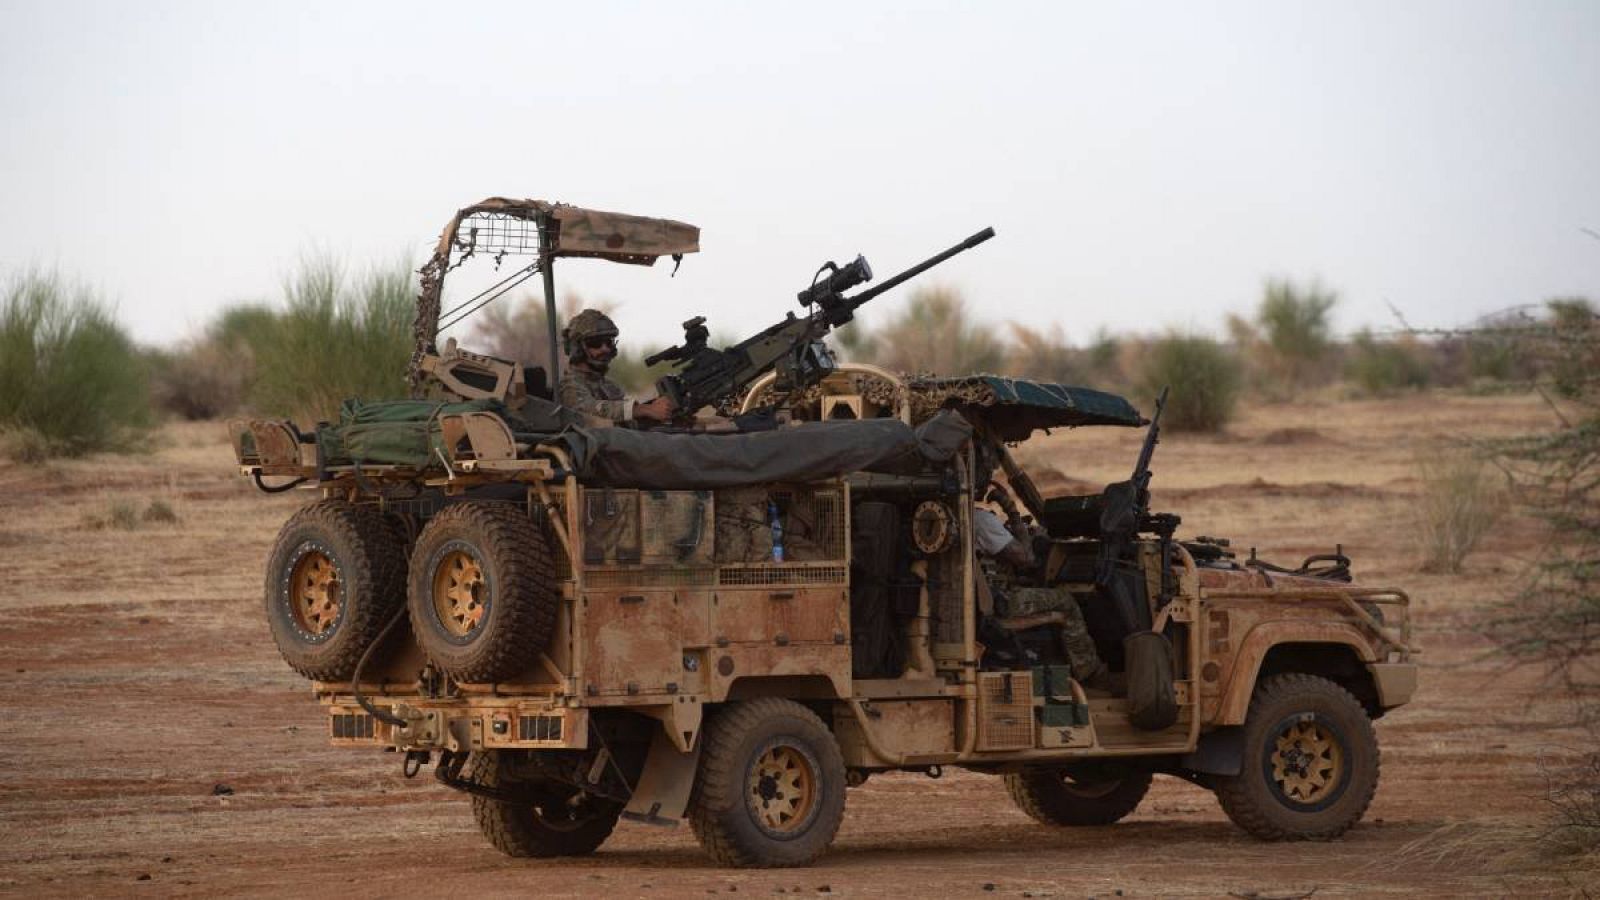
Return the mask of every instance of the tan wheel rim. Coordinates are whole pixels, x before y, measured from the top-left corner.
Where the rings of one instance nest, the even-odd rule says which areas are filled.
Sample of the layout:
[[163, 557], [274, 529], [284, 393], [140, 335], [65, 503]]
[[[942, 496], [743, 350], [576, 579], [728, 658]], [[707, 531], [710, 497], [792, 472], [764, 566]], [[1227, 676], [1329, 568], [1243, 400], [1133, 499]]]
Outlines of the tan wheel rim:
[[1344, 772], [1344, 750], [1333, 733], [1317, 721], [1291, 723], [1277, 738], [1271, 760], [1272, 775], [1283, 797], [1294, 803], [1311, 805], [1324, 801], [1339, 788]]
[[488, 585], [481, 566], [475, 557], [466, 551], [453, 550], [440, 561], [433, 578], [433, 602], [438, 622], [454, 637], [464, 637], [474, 632], [481, 624], [486, 608]]
[[796, 748], [784, 745], [775, 745], [762, 754], [751, 769], [747, 787], [747, 801], [758, 824], [766, 831], [781, 834], [795, 831], [803, 827], [816, 800], [816, 776], [809, 759]]
[[338, 571], [330, 557], [318, 550], [308, 550], [296, 562], [290, 578], [290, 610], [296, 626], [313, 637], [320, 637], [333, 629], [339, 618], [342, 605], [342, 586]]

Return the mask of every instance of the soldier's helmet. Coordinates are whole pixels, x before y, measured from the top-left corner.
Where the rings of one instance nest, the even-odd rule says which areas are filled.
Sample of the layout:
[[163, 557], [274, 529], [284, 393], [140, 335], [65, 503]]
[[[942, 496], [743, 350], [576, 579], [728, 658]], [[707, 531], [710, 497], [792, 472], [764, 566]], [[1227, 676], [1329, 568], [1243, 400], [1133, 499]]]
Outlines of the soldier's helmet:
[[592, 338], [607, 337], [616, 338], [620, 332], [614, 322], [601, 311], [593, 309], [584, 309], [574, 316], [562, 332], [564, 350], [571, 359], [581, 359], [583, 355], [583, 342]]

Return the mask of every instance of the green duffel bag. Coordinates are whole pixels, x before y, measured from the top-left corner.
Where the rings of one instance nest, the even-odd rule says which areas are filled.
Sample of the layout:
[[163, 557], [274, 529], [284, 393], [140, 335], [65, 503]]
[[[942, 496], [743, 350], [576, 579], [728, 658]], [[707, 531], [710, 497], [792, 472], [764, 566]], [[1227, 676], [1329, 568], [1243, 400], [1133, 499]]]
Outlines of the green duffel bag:
[[502, 412], [502, 404], [492, 400], [449, 402], [422, 400], [403, 400], [368, 402], [353, 398], [342, 403], [339, 424], [322, 424], [316, 432], [325, 465], [394, 465], [422, 469], [436, 461], [439, 416], [449, 414], [476, 412]]

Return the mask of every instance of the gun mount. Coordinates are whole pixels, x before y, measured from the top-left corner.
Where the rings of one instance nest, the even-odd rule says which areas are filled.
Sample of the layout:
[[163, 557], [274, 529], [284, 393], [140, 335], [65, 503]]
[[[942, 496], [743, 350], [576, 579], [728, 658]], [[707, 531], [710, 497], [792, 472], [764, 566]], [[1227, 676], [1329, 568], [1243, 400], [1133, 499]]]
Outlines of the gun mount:
[[682, 416], [736, 396], [766, 372], [775, 371], [778, 392], [787, 393], [815, 384], [836, 367], [831, 353], [821, 339], [831, 330], [852, 320], [857, 309], [870, 300], [933, 267], [995, 236], [994, 228], [986, 228], [958, 244], [894, 276], [871, 289], [850, 296], [844, 293], [874, 278], [871, 267], [863, 255], [842, 266], [830, 261], [819, 269], [810, 285], [796, 296], [807, 312], [803, 317], [790, 312], [785, 318], [735, 345], [720, 350], [707, 346], [709, 332], [701, 315], [684, 322], [685, 341], [646, 358], [647, 366], [662, 362], [678, 362], [679, 370], [657, 380], [658, 393], [669, 397]]

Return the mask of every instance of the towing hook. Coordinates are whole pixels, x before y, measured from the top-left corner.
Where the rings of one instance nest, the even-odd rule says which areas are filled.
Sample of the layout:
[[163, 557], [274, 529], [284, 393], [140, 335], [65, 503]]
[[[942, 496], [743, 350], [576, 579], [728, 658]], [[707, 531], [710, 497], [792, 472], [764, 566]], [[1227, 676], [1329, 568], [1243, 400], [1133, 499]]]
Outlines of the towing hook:
[[402, 764], [403, 776], [408, 779], [416, 778], [422, 767], [428, 765], [431, 760], [431, 753], [426, 750], [407, 750]]
[[941, 778], [943, 774], [942, 767], [938, 765], [930, 765], [924, 770], [924, 774], [931, 779], [937, 779]]

